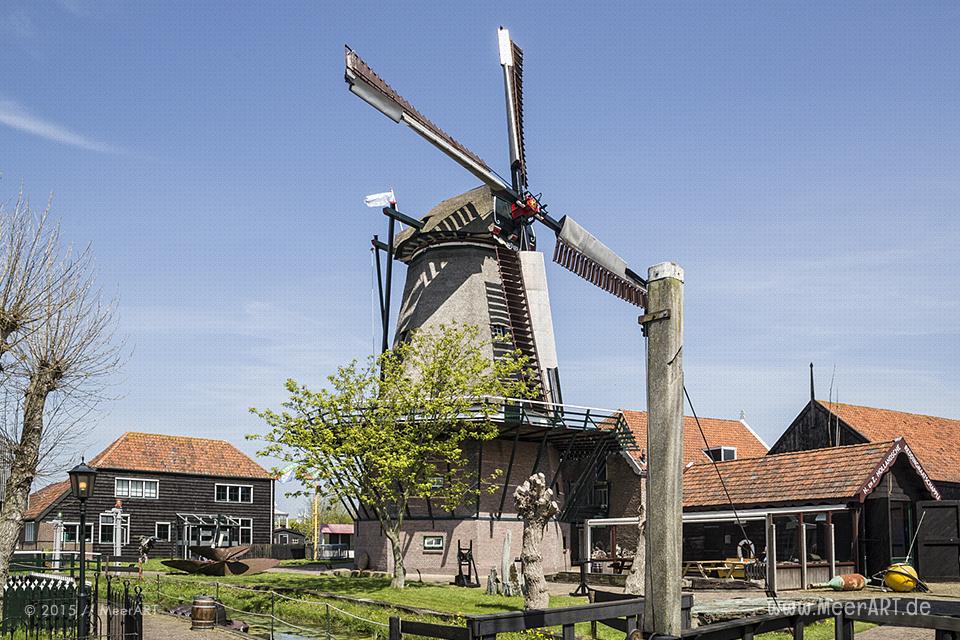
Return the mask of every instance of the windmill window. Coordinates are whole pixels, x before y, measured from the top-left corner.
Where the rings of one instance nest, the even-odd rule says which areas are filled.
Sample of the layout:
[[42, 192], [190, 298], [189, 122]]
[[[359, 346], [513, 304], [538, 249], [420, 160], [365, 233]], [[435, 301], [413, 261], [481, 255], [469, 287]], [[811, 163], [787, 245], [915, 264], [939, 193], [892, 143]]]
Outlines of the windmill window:
[[491, 324], [491, 330], [492, 336], [494, 340], [509, 340], [511, 333], [508, 326], [501, 324]]
[[445, 484], [445, 478], [441, 475], [434, 475], [430, 477], [430, 487], [433, 489], [438, 490], [443, 488]]
[[440, 535], [428, 535], [423, 537], [423, 548], [424, 552], [429, 552], [436, 553], [444, 551], [444, 536]]
[[704, 454], [712, 460], [718, 462], [727, 461], [736, 459], [736, 447], [720, 446], [722, 447], [714, 447], [703, 450]]

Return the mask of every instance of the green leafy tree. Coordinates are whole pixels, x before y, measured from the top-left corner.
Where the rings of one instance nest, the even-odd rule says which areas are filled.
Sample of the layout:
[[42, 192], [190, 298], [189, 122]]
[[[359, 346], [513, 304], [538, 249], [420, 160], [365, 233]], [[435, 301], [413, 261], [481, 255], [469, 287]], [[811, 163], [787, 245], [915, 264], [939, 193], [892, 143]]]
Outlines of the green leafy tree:
[[[315, 392], [290, 379], [285, 384], [290, 396], [280, 412], [252, 409], [271, 427], [266, 435], [253, 436], [269, 443], [261, 453], [296, 463], [298, 478], [321, 483], [336, 497], [363, 506], [377, 518], [391, 546], [394, 564], [392, 586], [402, 588], [405, 582], [401, 533], [408, 500], [417, 496], [438, 501], [445, 509], [453, 509], [485, 489], [468, 470], [464, 450], [469, 443], [494, 439], [499, 432], [495, 419], [503, 410], [503, 398], [528, 398], [537, 388], [528, 375], [527, 359], [514, 350], [492, 359], [492, 345], [480, 342], [478, 328], [467, 325], [440, 326], [413, 332], [408, 339], [363, 365], [355, 361], [328, 377], [328, 388]], [[482, 479], [493, 491], [492, 477]]]

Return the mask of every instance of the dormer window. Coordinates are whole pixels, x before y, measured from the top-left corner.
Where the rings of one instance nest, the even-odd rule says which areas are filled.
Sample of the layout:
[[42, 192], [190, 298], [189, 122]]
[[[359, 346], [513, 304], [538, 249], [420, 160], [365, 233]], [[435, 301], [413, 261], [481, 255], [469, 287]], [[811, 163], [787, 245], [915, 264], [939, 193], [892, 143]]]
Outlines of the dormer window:
[[736, 447], [721, 446], [719, 447], [714, 447], [703, 450], [704, 454], [713, 461], [718, 462], [727, 461], [736, 459]]

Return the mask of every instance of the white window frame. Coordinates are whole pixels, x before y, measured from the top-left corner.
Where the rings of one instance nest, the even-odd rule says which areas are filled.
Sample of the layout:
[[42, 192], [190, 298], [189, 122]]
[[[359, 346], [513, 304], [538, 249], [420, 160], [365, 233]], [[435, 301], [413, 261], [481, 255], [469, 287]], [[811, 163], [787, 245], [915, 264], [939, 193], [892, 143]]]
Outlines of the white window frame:
[[[103, 531], [105, 526], [113, 528], [114, 536], [116, 532], [116, 524], [112, 521], [105, 525], [104, 520], [105, 517], [112, 519], [114, 518], [114, 514], [110, 512], [99, 513], [98, 525], [99, 523], [98, 539], [98, 543], [104, 545], [114, 545], [114, 540], [104, 541], [103, 536]], [[121, 547], [125, 546], [130, 544], [130, 515], [127, 513], [123, 513], [120, 518], [121, 542]]]
[[[423, 551], [435, 553], [442, 552], [445, 550], [445, 536], [441, 534], [425, 534], [423, 538], [422, 547]], [[440, 542], [439, 546], [428, 542], [429, 541], [439, 540]]]
[[[223, 503], [246, 504], [253, 504], [254, 500], [253, 491], [253, 485], [245, 484], [215, 483], [214, 494], [214, 502]], [[227, 487], [227, 499], [222, 500], [217, 497], [217, 492], [219, 487]], [[242, 500], [242, 488], [249, 488], [250, 500]], [[230, 491], [230, 488], [237, 488], [237, 500], [231, 500], [229, 495]]]
[[[155, 528], [154, 537], [156, 537], [159, 542], [168, 542], [172, 541], [174, 528], [173, 527], [173, 523], [168, 521], [156, 521], [155, 524]], [[161, 538], [158, 534], [158, 527], [161, 525], [166, 525], [167, 529], [167, 535], [165, 538]]]
[[32, 543], [36, 542], [36, 521], [25, 521], [24, 524], [24, 543]]
[[[151, 500], [159, 498], [159, 479], [127, 477], [115, 477], [114, 497], [129, 499], [144, 499]], [[130, 486], [130, 482], [137, 482], [142, 483], [141, 495], [137, 496], [131, 495]], [[146, 496], [146, 487], [148, 483], [156, 486], [155, 495], [151, 496]], [[118, 488], [120, 480], [127, 483], [127, 489], [126, 493], [120, 493]]]
[[285, 545], [290, 544], [289, 539], [289, 534], [285, 533], [281, 533], [279, 534], [278, 535], [278, 544], [282, 544]]
[[[242, 517], [244, 518], [238, 518], [240, 525], [238, 533], [238, 542], [240, 545], [253, 544], [253, 535], [254, 531], [253, 526], [253, 518]], [[244, 543], [244, 532], [245, 530], [249, 531], [249, 540]]]
[[[708, 449], [703, 449], [703, 453], [712, 461], [715, 459], [711, 456], [711, 451], [720, 451], [720, 459], [716, 462], [721, 462], [735, 460], [737, 459], [737, 448], [734, 446], [722, 446], [709, 447]], [[732, 452], [733, 457], [729, 458], [724, 457], [726, 452]]]
[[[61, 534], [63, 542], [67, 544], [79, 544], [79, 522], [64, 522]], [[85, 542], [92, 545], [94, 541], [94, 525], [91, 521], [84, 524], [89, 530], [90, 534]], [[71, 541], [66, 540], [67, 528], [73, 528], [75, 532], [75, 540]]]

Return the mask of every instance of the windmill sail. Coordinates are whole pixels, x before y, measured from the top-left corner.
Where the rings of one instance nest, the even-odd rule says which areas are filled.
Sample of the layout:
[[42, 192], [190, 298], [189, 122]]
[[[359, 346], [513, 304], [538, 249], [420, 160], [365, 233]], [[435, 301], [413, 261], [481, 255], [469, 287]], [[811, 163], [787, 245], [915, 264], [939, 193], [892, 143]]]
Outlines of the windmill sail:
[[553, 259], [557, 263], [604, 290], [639, 307], [646, 307], [646, 282], [630, 270], [626, 262], [599, 240], [568, 216], [564, 216], [560, 222], [561, 228], [557, 235], [557, 241]]
[[520, 192], [525, 191], [528, 183], [525, 156], [525, 148], [523, 128], [523, 52], [512, 40], [507, 29], [500, 27], [498, 33], [501, 65], [503, 66], [508, 122], [508, 134], [510, 153], [510, 163], [514, 189]]
[[496, 191], [509, 193], [514, 201], [518, 198], [509, 185], [499, 178], [481, 158], [444, 131], [423, 115], [373, 71], [354, 51], [347, 47], [345, 54], [346, 63], [345, 78], [352, 92], [395, 122], [405, 124]]

